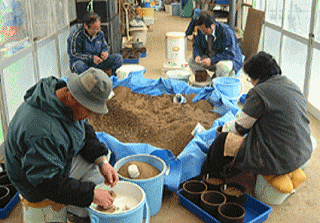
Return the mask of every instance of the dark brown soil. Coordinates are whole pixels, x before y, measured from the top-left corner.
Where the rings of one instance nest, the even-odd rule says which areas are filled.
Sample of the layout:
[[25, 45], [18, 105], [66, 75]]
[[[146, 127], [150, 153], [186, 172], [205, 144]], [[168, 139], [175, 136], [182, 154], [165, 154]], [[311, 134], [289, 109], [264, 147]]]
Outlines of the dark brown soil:
[[185, 96], [187, 100], [187, 104], [178, 104], [173, 102], [173, 95], [169, 95], [153, 96], [132, 92], [130, 88], [120, 86], [114, 89], [115, 96], [107, 102], [109, 113], [105, 115], [97, 115], [88, 121], [94, 128], [96, 132], [104, 132], [116, 138], [121, 142], [128, 143], [146, 143], [156, 147], [171, 150], [177, 157], [181, 152], [194, 137], [190, 134], [198, 122], [205, 128], [208, 129], [212, 127], [214, 120], [221, 116], [216, 113], [208, 112], [214, 108], [208, 101], [201, 100], [196, 103], [192, 103], [192, 99], [197, 95], [193, 94]]
[[219, 185], [223, 183], [224, 182], [220, 179], [216, 178], [208, 178], [210, 179], [205, 179], [205, 182], [210, 183], [208, 184]]
[[122, 55], [124, 59], [137, 59], [139, 58], [141, 53], [146, 53], [146, 48], [123, 48], [122, 51]]

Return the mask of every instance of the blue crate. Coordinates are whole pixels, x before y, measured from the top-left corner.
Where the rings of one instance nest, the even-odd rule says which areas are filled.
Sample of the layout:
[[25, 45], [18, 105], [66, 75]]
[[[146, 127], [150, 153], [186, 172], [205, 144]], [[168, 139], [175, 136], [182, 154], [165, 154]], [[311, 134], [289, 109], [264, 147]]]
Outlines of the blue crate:
[[[243, 206], [246, 211], [244, 222], [245, 223], [259, 223], [263, 222], [267, 219], [269, 214], [272, 210], [272, 208], [253, 197], [247, 194], [246, 193], [245, 201], [243, 205]], [[207, 223], [219, 223], [219, 221], [206, 212], [183, 196], [183, 189], [182, 189], [177, 192], [177, 193], [179, 197], [179, 200], [182, 206], [183, 206], [200, 218]]]
[[123, 60], [123, 64], [139, 64], [140, 62], [140, 58], [138, 59], [125, 59]]
[[147, 55], [147, 51], [144, 53], [140, 53], [140, 58], [148, 56]]
[[20, 200], [19, 193], [17, 192], [6, 206], [5, 208], [1, 209], [0, 210], [0, 219], [6, 219], [11, 212], [18, 203]]
[[215, 1], [216, 4], [221, 5], [228, 4], [231, 2], [228, 0], [222, 0], [220, 1]]

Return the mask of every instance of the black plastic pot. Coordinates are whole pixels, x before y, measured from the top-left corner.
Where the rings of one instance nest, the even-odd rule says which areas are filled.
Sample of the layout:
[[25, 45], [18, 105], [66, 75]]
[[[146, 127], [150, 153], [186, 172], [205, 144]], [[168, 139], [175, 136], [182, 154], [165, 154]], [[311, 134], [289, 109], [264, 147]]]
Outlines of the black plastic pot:
[[207, 176], [204, 175], [203, 178], [204, 183], [207, 185], [208, 189], [209, 190], [220, 191], [220, 186], [223, 184], [223, 180], [219, 178], [214, 177], [210, 177], [210, 175], [207, 179]]
[[9, 193], [10, 199], [14, 197], [14, 196], [17, 192], [16, 188], [14, 186], [11, 182], [8, 176], [7, 175], [4, 175], [0, 176], [0, 186], [4, 186], [8, 188], [9, 189]]
[[245, 214], [245, 210], [242, 206], [237, 203], [226, 203], [219, 206], [218, 209], [217, 219], [221, 222], [226, 223], [243, 223], [244, 221]]
[[224, 184], [220, 185], [220, 190], [227, 198], [227, 202], [233, 202], [243, 205], [243, 204], [245, 200], [245, 192], [246, 192], [245, 188], [241, 185], [237, 183], [227, 183], [226, 186], [226, 188]]
[[185, 182], [183, 185], [183, 195], [192, 202], [199, 206], [200, 205], [201, 195], [203, 192], [207, 191], [207, 186], [204, 182], [196, 180], [192, 180]]
[[226, 203], [227, 199], [225, 195], [223, 193], [216, 191], [206, 191], [201, 194], [201, 198], [200, 205], [202, 209], [214, 217], [216, 217], [218, 213], [218, 209], [219, 205]]
[[10, 197], [9, 190], [8, 188], [4, 186], [0, 186], [0, 209], [1, 209], [5, 208], [8, 203], [9, 203], [11, 199]]

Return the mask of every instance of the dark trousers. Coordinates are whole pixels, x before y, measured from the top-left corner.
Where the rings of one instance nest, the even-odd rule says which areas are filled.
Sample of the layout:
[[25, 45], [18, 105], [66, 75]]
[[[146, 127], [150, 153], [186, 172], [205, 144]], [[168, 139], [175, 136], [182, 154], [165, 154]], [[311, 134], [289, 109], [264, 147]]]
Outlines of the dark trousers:
[[202, 176], [208, 174], [213, 177], [222, 178], [226, 177], [228, 178], [236, 175], [240, 173], [242, 171], [238, 170], [240, 169], [232, 168], [234, 157], [228, 156], [224, 156], [224, 147], [226, 138], [228, 133], [227, 132], [223, 132], [223, 133], [218, 134], [216, 138], [212, 144], [211, 145], [205, 161], [202, 167], [201, 174]]

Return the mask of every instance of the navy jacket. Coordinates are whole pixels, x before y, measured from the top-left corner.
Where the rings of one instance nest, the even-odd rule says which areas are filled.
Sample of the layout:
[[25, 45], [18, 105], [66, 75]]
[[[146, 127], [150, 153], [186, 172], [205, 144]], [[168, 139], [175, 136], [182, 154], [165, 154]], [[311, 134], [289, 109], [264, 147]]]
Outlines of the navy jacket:
[[95, 55], [101, 57], [101, 53], [104, 52], [108, 52], [109, 48], [107, 43], [105, 39], [104, 33], [100, 30], [97, 34], [96, 36], [92, 37], [87, 34], [83, 25], [82, 26], [77, 28], [71, 32], [69, 36], [67, 41], [68, 45], [68, 52], [70, 60], [70, 70], [72, 66], [72, 65], [75, 61], [80, 60], [84, 62], [89, 65], [93, 65], [94, 63], [93, 59]]
[[[214, 42], [214, 49], [217, 54], [211, 58], [212, 65], [220, 61], [227, 60], [231, 60], [236, 73], [240, 70], [243, 64], [243, 59], [242, 55], [241, 50], [238, 44], [236, 35], [231, 27], [227, 25], [222, 23], [216, 22], [215, 27], [215, 33], [216, 39]], [[207, 54], [208, 44], [204, 34], [198, 29], [198, 33], [193, 44], [193, 57], [194, 59], [198, 56], [201, 56]]]

